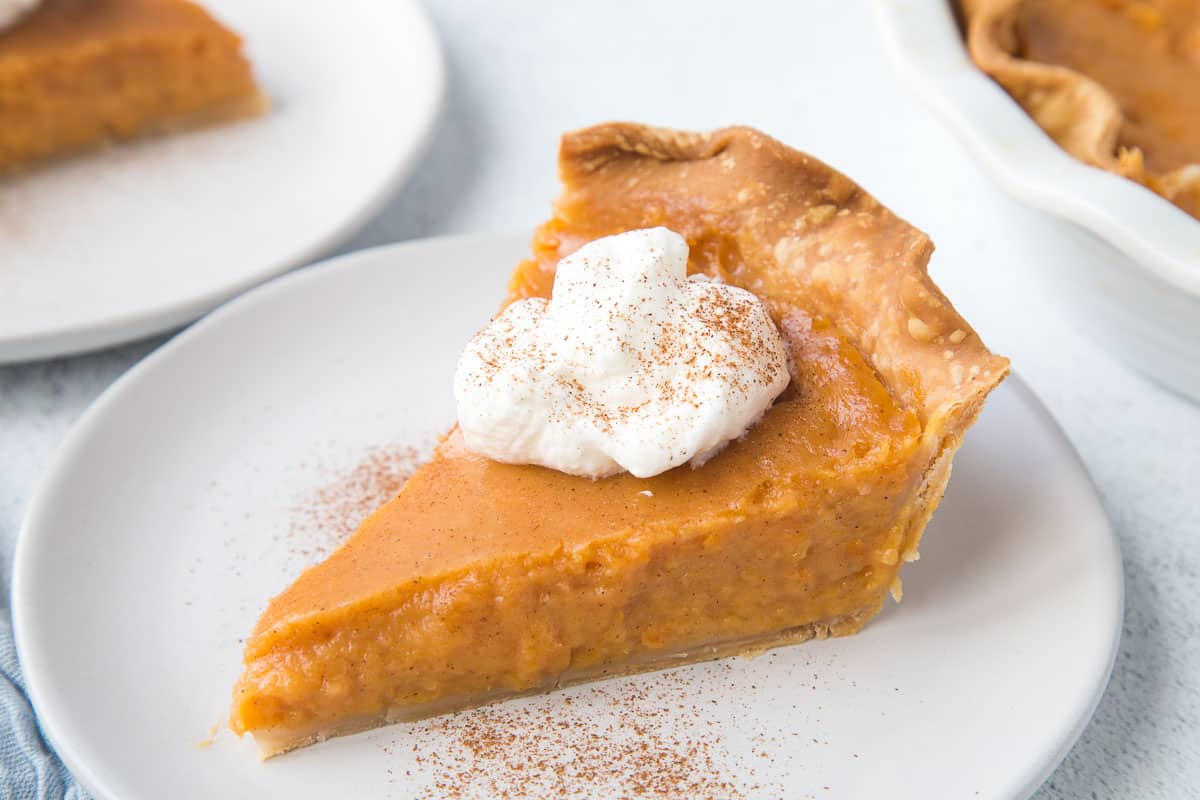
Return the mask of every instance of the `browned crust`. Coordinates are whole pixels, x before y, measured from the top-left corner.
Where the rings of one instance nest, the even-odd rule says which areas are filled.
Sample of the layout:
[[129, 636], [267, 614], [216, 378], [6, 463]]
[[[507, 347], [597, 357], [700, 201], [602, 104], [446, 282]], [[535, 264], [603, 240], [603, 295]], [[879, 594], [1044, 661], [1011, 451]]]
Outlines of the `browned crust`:
[[[741, 258], [772, 265], [777, 279], [764, 286], [746, 286], [765, 297], [783, 299], [832, 321], [855, 345], [899, 404], [913, 410], [923, 422], [922, 449], [927, 462], [918, 496], [910, 506], [901, 556], [915, 561], [923, 530], [940, 502], [950, 476], [952, 460], [966, 429], [976, 420], [988, 393], [1008, 375], [1008, 359], [992, 354], [928, 276], [927, 268], [934, 246], [927, 236], [889, 211], [852, 180], [818, 160], [749, 127], [731, 127], [703, 134], [625, 123], [608, 123], [565, 135], [560, 149], [560, 176], [566, 189], [556, 204], [556, 218], [540, 230], [537, 239], [549, 239], [586, 221], [573, 218], [616, 203], [653, 210], [673, 202], [690, 202], [703, 225], [718, 221], [737, 231]], [[899, 579], [892, 592], [900, 594]]]
[[1022, 59], [1017, 56], [1020, 44], [1016, 28], [1017, 16], [1024, 0], [961, 0], [961, 9], [965, 18], [968, 49], [975, 63], [1005, 89], [1039, 125], [1048, 134], [1065, 150], [1080, 161], [1141, 183], [1193, 215], [1200, 214], [1200, 164], [1187, 165], [1163, 174], [1154, 173], [1147, 169], [1141, 151], [1119, 147], [1118, 139], [1125, 117], [1115, 97], [1099, 83], [1073, 69]]
[[987, 393], [1007, 375], [1008, 360], [992, 354], [926, 273], [934, 245], [925, 234], [900, 219], [850, 179], [815, 158], [792, 149], [754, 129], [736, 126], [707, 133], [691, 133], [627, 123], [610, 123], [567, 134], [561, 144], [560, 169], [565, 192], [556, 205], [557, 229], [573, 226], [573, 215], [620, 204], [651, 209], [672, 202], [689, 202], [704, 225], [718, 219], [724, 228], [737, 230], [742, 259], [769, 264], [776, 280], [748, 288], [764, 297], [786, 300], [834, 322], [861, 352], [899, 403], [917, 413], [932, 440], [959, 434], [975, 418]]

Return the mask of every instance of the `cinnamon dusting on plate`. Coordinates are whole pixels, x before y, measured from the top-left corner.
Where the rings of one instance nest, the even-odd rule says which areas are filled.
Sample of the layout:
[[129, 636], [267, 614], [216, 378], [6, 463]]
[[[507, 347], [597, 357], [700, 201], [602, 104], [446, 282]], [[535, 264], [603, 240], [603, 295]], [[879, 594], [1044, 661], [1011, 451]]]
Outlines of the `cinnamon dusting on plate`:
[[757, 777], [759, 754], [737, 755], [727, 743], [729, 721], [716, 721], [706, 704], [688, 696], [694, 682], [685, 673], [670, 671], [639, 679], [599, 682], [566, 693], [500, 703], [402, 726], [383, 749], [389, 754], [407, 750], [418, 768], [395, 776], [420, 800], [449, 797], [492, 798], [499, 800], [522, 798], [577, 798], [727, 800], [782, 797], [783, 789]]
[[411, 475], [428, 457], [429, 449], [408, 445], [388, 445], [367, 450], [352, 467], [334, 471], [330, 477], [315, 488], [302, 496], [292, 505], [287, 539], [292, 556], [310, 562], [322, 560], [347, 539], [372, 512], [397, 494]]

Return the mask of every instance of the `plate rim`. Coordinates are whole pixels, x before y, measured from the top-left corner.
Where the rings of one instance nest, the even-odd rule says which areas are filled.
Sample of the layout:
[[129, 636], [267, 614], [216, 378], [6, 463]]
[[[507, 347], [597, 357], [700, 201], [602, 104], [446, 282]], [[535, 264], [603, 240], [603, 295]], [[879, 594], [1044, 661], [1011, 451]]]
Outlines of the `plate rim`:
[[396, 152], [393, 163], [363, 195], [356, 205], [343, 210], [343, 216], [309, 244], [277, 262], [246, 273], [244, 277], [176, 300], [106, 319], [64, 326], [52, 330], [0, 337], [0, 365], [17, 364], [50, 358], [77, 355], [135, 341], [184, 326], [230, 300], [265, 282], [314, 260], [346, 240], [376, 215], [412, 173], [428, 149], [438, 117], [444, 107], [447, 83], [446, 55], [427, 9], [419, 0], [399, 0], [411, 18], [410, 35], [422, 42], [420, 49], [430, 56], [426, 64], [428, 100], [419, 106], [412, 106], [415, 135], [409, 148]]
[[[51, 527], [53, 509], [50, 499], [107, 410], [121, 402], [126, 388], [143, 379], [157, 364], [174, 357], [175, 352], [231, 316], [271, 298], [275, 293], [293, 291], [307, 283], [321, 281], [334, 272], [347, 273], [358, 263], [393, 258], [396, 253], [487, 245], [496, 249], [518, 247], [528, 241], [528, 234], [478, 234], [433, 237], [377, 246], [343, 254], [268, 281], [213, 310], [138, 361], [111, 384], [87, 408], [71, 426], [44, 473], [37, 482], [24, 513], [14, 551], [10, 595], [14, 640], [28, 695], [44, 737], [78, 781], [98, 800], [120, 797], [98, 778], [85, 757], [80, 757], [70, 739], [63, 735], [65, 703], [52, 699], [54, 691], [44, 682], [36, 665], [49, 661], [38, 652], [37, 637], [30, 621], [37, 594], [28, 563], [31, 542]], [[1125, 585], [1120, 543], [1093, 480], [1076, 448], [1037, 394], [1018, 374], [1011, 374], [1006, 382], [1022, 405], [1055, 438], [1089, 488], [1099, 527], [1095, 531], [1111, 571], [1111, 627], [1108, 657], [1094, 672], [1094, 688], [1089, 702], [1075, 714], [1073, 725], [1062, 733], [1058, 750], [1047, 750], [1044, 759], [1028, 764], [1027, 776], [1014, 798], [1029, 798], [1058, 767], [1086, 729], [1106, 691], [1121, 642], [1124, 617]]]
[[1039, 768], [1031, 771], [1024, 787], [1016, 797], [1025, 800], [1032, 797], [1064, 761], [1091, 723], [1100, 704], [1108, 689], [1123, 637], [1126, 592], [1123, 557], [1119, 539], [1095, 481], [1078, 451], [1065, 431], [1029, 384], [1014, 372], [1005, 380], [1019, 396], [1026, 409], [1040, 418], [1043, 424], [1058, 438], [1089, 488], [1104, 529], [1109, 565], [1115, 571], [1111, 578], [1115, 585], [1110, 612], [1115, 624], [1110, 634], [1109, 652], [1097, 679], [1085, 713], [1078, 716], [1073, 727], [1062, 736], [1059, 748], [1043, 760]]

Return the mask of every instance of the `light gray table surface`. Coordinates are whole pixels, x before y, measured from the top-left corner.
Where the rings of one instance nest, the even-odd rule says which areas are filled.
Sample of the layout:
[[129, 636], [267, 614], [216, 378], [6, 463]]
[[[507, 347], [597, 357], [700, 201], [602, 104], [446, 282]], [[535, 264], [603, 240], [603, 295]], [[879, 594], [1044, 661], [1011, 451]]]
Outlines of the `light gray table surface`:
[[[1177, 798], [1200, 794], [1200, 409], [1115, 362], [1067, 321], [1071, 297], [1044, 289], [1039, 276], [1057, 259], [1084, 257], [1056, 221], [1017, 205], [988, 181], [957, 143], [892, 76], [866, 3], [823, 2], [706, 4], [656, 2], [560, 3], [440, 0], [429, 7], [448, 56], [449, 89], [430, 149], [408, 183], [377, 216], [336, 252], [431, 235], [528, 229], [545, 216], [556, 189], [554, 152], [561, 131], [613, 118], [697, 128], [749, 123], [835, 164], [932, 237], [938, 245], [932, 274], [993, 349], [1012, 357], [1015, 369], [1046, 403], [1082, 456], [1121, 540], [1126, 578], [1126, 619], [1113, 679], [1092, 723], [1037, 798]], [[28, 500], [72, 422], [117, 376], [166, 340], [161, 337], [101, 352], [0, 369], [0, 578], [7, 589], [13, 540]]]

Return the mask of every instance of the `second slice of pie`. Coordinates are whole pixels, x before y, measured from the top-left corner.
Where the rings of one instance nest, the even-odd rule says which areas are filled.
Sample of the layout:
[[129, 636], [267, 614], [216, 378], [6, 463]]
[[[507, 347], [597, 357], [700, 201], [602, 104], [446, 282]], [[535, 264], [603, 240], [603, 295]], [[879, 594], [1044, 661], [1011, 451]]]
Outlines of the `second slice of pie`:
[[690, 247], [689, 269], [747, 289], [764, 301], [783, 336], [794, 373], [792, 384], [748, 433], [701, 467], [682, 466], [644, 480], [626, 474], [594, 481], [541, 467], [502, 464], [470, 452], [454, 430], [394, 499], [375, 512], [346, 544], [272, 600], [246, 644], [244, 673], [234, 691], [231, 728], [253, 735], [266, 756], [331, 736], [578, 682], [856, 631], [900, 590], [899, 566], [915, 557], [922, 532], [945, 488], [953, 455], [990, 391], [1006, 376], [1007, 360], [991, 354], [925, 274], [931, 242], [839, 172], [756, 131], [741, 127], [699, 134], [612, 123], [565, 136], [559, 158], [565, 188], [552, 219], [535, 234], [533, 258], [516, 269], [508, 298], [549, 295], [558, 261], [589, 241], [625, 230], [663, 226], [682, 234]]
[[0, 30], [0, 173], [114, 142], [258, 115], [268, 104], [256, 83], [240, 38], [191, 0], [43, 0], [35, 10], [8, 30]]

